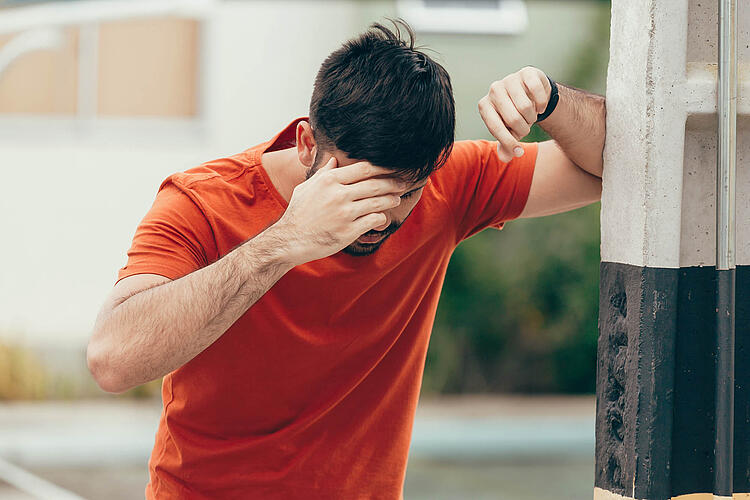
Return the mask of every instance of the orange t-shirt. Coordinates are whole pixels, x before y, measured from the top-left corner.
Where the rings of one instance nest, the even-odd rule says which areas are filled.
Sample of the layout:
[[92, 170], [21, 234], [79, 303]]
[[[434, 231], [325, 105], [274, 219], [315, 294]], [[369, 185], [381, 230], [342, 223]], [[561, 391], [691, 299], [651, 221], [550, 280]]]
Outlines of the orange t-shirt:
[[[458, 242], [487, 227], [499, 227], [522, 212], [529, 193], [538, 145], [525, 143], [525, 154], [505, 164], [497, 158], [495, 141], [457, 141], [446, 165], [433, 173], [412, 213], [374, 254], [354, 257], [342, 252], [292, 268], [209, 348], [164, 378], [162, 391], [164, 406], [150, 462], [150, 482], [145, 492], [149, 499], [401, 499], [413, 423], [429, 338], [448, 261]], [[261, 153], [293, 146], [297, 119], [272, 140], [237, 154], [170, 176], [161, 185], [153, 205], [137, 228], [126, 266], [119, 271], [119, 278], [152, 272], [175, 280], [220, 258], [279, 219], [288, 204], [270, 181], [261, 163]]]

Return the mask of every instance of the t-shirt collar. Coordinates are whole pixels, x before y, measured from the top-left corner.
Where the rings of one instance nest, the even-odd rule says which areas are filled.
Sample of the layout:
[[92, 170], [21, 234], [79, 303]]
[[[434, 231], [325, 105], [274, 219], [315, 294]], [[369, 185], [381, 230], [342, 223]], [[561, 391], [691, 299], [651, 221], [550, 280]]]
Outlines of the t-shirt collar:
[[296, 146], [296, 129], [299, 122], [304, 121], [309, 121], [309, 117], [299, 117], [294, 120], [275, 136], [261, 149], [260, 154], [271, 151], [285, 149]]

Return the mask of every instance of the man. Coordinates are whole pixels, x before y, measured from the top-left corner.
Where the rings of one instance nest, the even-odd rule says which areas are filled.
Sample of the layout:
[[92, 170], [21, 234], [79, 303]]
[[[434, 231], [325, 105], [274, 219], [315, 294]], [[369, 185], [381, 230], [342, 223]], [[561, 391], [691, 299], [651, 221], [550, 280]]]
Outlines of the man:
[[[486, 227], [501, 228], [506, 220], [557, 213], [586, 205], [600, 199], [605, 99], [560, 85], [558, 102], [552, 82], [538, 69], [527, 67], [491, 85], [489, 93], [479, 103], [480, 114], [497, 141], [454, 141], [454, 105], [449, 77], [443, 68], [414, 47], [413, 32], [403, 24], [408, 39], [379, 24], [329, 55], [317, 75], [308, 118], [299, 118], [267, 143], [167, 178], [137, 230], [127, 263], [98, 317], [88, 349], [88, 365], [102, 389], [117, 393], [162, 376], [164, 407], [150, 464], [147, 498], [394, 499], [401, 497], [412, 425], [430, 333], [448, 260], [456, 244]], [[542, 113], [543, 126], [555, 140], [536, 144], [519, 143]]]

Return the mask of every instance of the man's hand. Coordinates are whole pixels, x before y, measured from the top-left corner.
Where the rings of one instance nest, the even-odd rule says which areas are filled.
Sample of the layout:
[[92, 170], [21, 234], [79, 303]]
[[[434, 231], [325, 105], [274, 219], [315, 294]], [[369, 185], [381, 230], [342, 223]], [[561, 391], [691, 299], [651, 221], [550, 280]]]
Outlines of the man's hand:
[[364, 162], [360, 162], [337, 168], [337, 160], [333, 157], [307, 180], [295, 187], [287, 209], [274, 228], [283, 232], [293, 264], [298, 265], [332, 255], [352, 243], [361, 235], [385, 223], [388, 218], [382, 213], [400, 205], [400, 196], [407, 187], [406, 183], [393, 177], [393, 171]]
[[[563, 212], [587, 205], [601, 198], [602, 154], [605, 136], [605, 120], [606, 110], [604, 97], [558, 83], [559, 100], [553, 112], [539, 124], [554, 140], [539, 143], [531, 186], [526, 205], [519, 217], [536, 217]], [[522, 156], [524, 151], [518, 141], [528, 134], [538, 115], [545, 111], [551, 95], [551, 85], [545, 73], [535, 67], [526, 67], [493, 83], [487, 95], [479, 101], [479, 111], [488, 129], [499, 142], [498, 155], [501, 161], [508, 162], [515, 156]]]
[[515, 73], [491, 84], [488, 94], [479, 101], [478, 107], [481, 116], [491, 134], [499, 141], [498, 154], [502, 161], [507, 162], [515, 156], [523, 156], [523, 150], [519, 143], [520, 139], [528, 135], [531, 127], [537, 120], [537, 116], [545, 110], [550, 98], [551, 88], [549, 81], [544, 72], [528, 65]]

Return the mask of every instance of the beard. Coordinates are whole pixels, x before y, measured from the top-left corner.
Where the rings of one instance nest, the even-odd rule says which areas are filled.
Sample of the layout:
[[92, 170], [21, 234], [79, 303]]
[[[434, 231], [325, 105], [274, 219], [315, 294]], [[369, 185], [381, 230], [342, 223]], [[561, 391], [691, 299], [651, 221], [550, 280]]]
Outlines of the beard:
[[341, 250], [344, 253], [354, 256], [366, 256], [373, 253], [400, 227], [401, 223], [397, 223], [394, 220], [384, 231], [369, 231], [360, 236], [380, 236], [385, 235], [383, 238], [375, 243], [362, 243], [355, 240], [355, 241]]
[[320, 156], [317, 150], [312, 165], [306, 169], [305, 176], [305, 180], [309, 179], [321, 168], [320, 161]]

